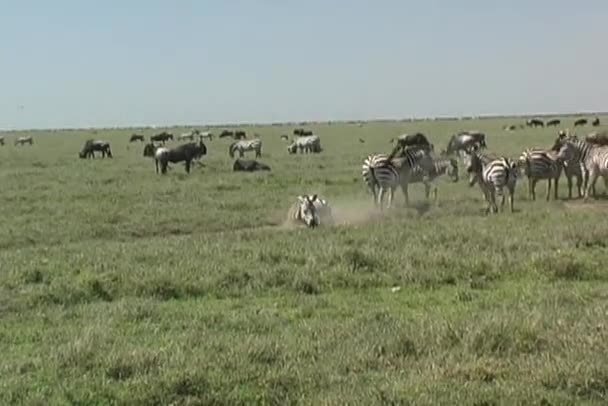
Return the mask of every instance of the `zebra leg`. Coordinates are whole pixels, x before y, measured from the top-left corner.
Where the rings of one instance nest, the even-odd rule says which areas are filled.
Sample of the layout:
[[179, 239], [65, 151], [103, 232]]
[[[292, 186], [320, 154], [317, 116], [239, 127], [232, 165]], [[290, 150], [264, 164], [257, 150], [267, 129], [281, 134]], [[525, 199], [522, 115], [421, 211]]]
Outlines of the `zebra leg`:
[[515, 189], [514, 184], [512, 187], [508, 187], [509, 195], [509, 201], [510, 209], [510, 213], [513, 213], [514, 211], [514, 195]]
[[546, 201], [549, 201], [550, 199], [551, 189], [551, 185], [553, 180], [554, 179], [551, 178], [547, 179], [547, 186]]
[[191, 162], [190, 160], [186, 160], [185, 163], [185, 167], [186, 173], [188, 173], [189, 175], [191, 166]]
[[408, 188], [408, 184], [407, 182], [403, 184], [402, 185], [402, 191], [404, 195], [405, 202], [405, 206], [408, 207], [409, 207], [409, 199]]
[[528, 197], [530, 200], [534, 200], [533, 183], [533, 179], [529, 177], [528, 178]]
[[584, 199], [585, 203], [588, 200], [591, 189], [594, 188], [596, 182], [599, 174], [598, 174], [596, 169], [594, 168], [590, 171], [589, 175], [588, 184], [586, 185]]
[[429, 199], [431, 186], [428, 182], [429, 181], [424, 181], [425, 193], [425, 197], [427, 200]]
[[534, 202], [536, 198], [535, 193], [535, 189], [537, 181], [537, 179], [536, 178], [532, 178], [531, 180], [530, 178], [530, 190], [531, 198]]

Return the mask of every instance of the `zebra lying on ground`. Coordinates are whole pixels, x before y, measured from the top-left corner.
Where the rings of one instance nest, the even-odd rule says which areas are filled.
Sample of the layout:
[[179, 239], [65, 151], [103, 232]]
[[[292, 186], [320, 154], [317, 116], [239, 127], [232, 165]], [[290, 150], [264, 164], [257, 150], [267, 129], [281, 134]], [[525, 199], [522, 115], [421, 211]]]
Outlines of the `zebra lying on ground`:
[[554, 200], [558, 200], [558, 186], [563, 164], [558, 158], [554, 151], [531, 148], [524, 151], [519, 159], [519, 164], [528, 178], [529, 193], [529, 197], [532, 201], [536, 199], [535, 191], [536, 183], [540, 180], [547, 180], [547, 189], [546, 200], [549, 201], [551, 192], [551, 183], [554, 182]]
[[327, 201], [318, 197], [315, 193], [314, 195], [301, 195], [297, 197], [297, 201], [292, 204], [288, 211], [287, 220], [294, 224], [303, 224], [311, 228], [321, 225], [329, 225], [333, 224], [333, 217], [331, 209]]
[[20, 145], [22, 145], [21, 146], [26, 144], [33, 145], [33, 137], [31, 136], [23, 136], [17, 138], [14, 143], [15, 146]]
[[156, 149], [155, 155], [156, 170], [158, 174], [158, 165], [160, 164], [162, 174], [166, 173], [169, 162], [174, 163], [184, 161], [186, 173], [190, 173], [191, 164], [193, 160], [200, 158], [207, 153], [207, 149], [204, 143], [201, 140], [198, 144], [194, 143], [187, 143], [171, 149], [161, 148]]
[[99, 150], [102, 154], [102, 158], [108, 157], [109, 158], [113, 158], [109, 142], [101, 140], [97, 140], [89, 139], [85, 143], [82, 149], [79, 153], [79, 157], [84, 159], [85, 158], [94, 158], [95, 156], [94, 152]]
[[509, 194], [509, 199], [510, 211], [513, 212], [514, 208], [514, 194], [518, 172], [517, 163], [505, 157], [492, 160], [476, 151], [471, 151], [466, 154], [465, 162], [465, 166], [470, 176], [469, 186], [472, 186], [478, 182], [488, 206], [486, 210], [486, 214], [492, 212], [497, 213], [498, 209], [496, 202], [496, 194], [501, 195], [502, 199], [501, 204], [501, 209], [504, 207], [505, 197], [503, 189], [506, 187]]
[[255, 158], [261, 157], [262, 145], [262, 141], [258, 137], [254, 139], [246, 140], [242, 140], [236, 141], [230, 144], [229, 149], [229, 155], [232, 159], [236, 151], [238, 151], [241, 158], [244, 156], [244, 151], [255, 151]]
[[437, 201], [437, 186], [434, 181], [442, 175], [447, 175], [453, 182], [457, 182], [459, 178], [458, 171], [458, 163], [456, 159], [442, 158], [434, 159], [430, 171], [426, 171], [418, 164], [413, 167], [412, 170], [409, 182], [411, 184], [424, 182], [425, 190], [425, 198], [429, 199], [431, 188], [434, 196], [433, 200]]
[[362, 168], [362, 175], [363, 179], [373, 196], [374, 204], [381, 209], [383, 209], [382, 203], [385, 194], [388, 194], [386, 208], [391, 208], [395, 189], [400, 185], [404, 195], [405, 205], [409, 206], [408, 184], [410, 180], [413, 168], [418, 165], [425, 171], [431, 172], [433, 161], [429, 154], [428, 147], [414, 147], [403, 149], [399, 146], [396, 146], [390, 155], [380, 154], [369, 155], [364, 161]]
[[296, 138], [287, 148], [288, 152], [292, 154], [296, 153], [299, 149], [300, 153], [320, 153], [322, 150], [320, 142], [320, 139], [318, 135], [311, 135], [307, 136], [301, 136]]

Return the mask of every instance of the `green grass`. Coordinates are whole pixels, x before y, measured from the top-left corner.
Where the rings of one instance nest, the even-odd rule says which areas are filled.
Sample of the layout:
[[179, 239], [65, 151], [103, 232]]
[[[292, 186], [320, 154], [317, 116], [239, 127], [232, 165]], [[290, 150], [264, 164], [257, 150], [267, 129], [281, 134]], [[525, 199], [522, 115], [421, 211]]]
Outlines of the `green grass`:
[[[232, 174], [226, 139], [209, 142], [205, 166], [186, 175], [182, 165], [175, 165], [166, 177], [154, 174], [154, 162], [142, 156], [143, 144], [128, 144], [129, 131], [35, 133], [34, 147], [13, 147], [14, 133], [0, 150], [0, 207], [0, 404], [160, 404], [370, 404], [527, 405], [604, 404], [608, 401], [608, 256], [608, 201], [544, 201], [545, 183], [538, 184], [536, 203], [526, 200], [527, 180], [518, 184], [514, 212], [484, 217], [480, 189], [467, 187], [463, 170], [459, 184], [440, 181], [437, 206], [424, 203], [422, 184], [409, 187], [413, 208], [403, 208], [399, 191], [396, 209], [382, 217], [376, 215], [360, 176], [361, 161], [369, 153], [390, 151], [389, 139], [407, 131], [423, 130], [441, 150], [451, 133], [464, 128], [487, 131], [489, 151], [516, 157], [526, 146], [550, 146], [556, 129], [529, 129], [508, 133], [501, 128], [522, 119], [494, 120], [322, 125], [311, 126], [322, 136], [323, 155], [289, 156], [279, 136], [294, 127], [257, 127], [264, 143], [262, 161], [272, 166], [272, 173]], [[342, 225], [312, 230], [282, 228], [288, 207], [297, 194], [318, 193], [330, 201]], [[115, 159], [79, 160], [76, 153], [90, 136], [111, 141]], [[567, 195], [563, 178], [559, 195]]]

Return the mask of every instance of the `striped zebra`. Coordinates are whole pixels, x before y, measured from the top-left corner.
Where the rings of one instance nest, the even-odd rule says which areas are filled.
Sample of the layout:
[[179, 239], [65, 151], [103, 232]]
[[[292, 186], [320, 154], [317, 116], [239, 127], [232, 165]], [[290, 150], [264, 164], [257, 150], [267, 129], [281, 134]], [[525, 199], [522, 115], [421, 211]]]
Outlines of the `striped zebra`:
[[14, 143], [15, 146], [20, 145], [22, 146], [26, 144], [33, 145], [33, 137], [31, 136], [23, 136], [17, 138]]
[[562, 162], [557, 159], [557, 155], [554, 151], [550, 151], [533, 148], [531, 149], [525, 149], [519, 159], [519, 163], [528, 179], [529, 196], [532, 201], [536, 199], [535, 191], [536, 183], [540, 180], [547, 180], [547, 189], [546, 200], [549, 201], [551, 192], [551, 184], [554, 183], [554, 200], [558, 200], [558, 184], [562, 169]]
[[497, 159], [490, 159], [477, 152], [473, 152], [465, 157], [465, 164], [467, 172], [471, 174], [469, 185], [472, 186], [478, 182], [488, 206], [486, 210], [486, 214], [491, 212], [496, 213], [499, 211], [496, 203], [496, 194], [502, 196], [501, 206], [501, 210], [504, 206], [505, 201], [504, 188], [506, 187], [509, 194], [509, 199], [510, 211], [513, 212], [514, 208], [514, 193], [518, 175], [518, 170], [517, 163], [505, 157], [501, 157]]
[[[366, 158], [362, 166], [362, 176], [369, 189], [373, 195], [375, 205], [383, 208], [382, 203], [384, 194], [388, 192], [387, 201], [387, 208], [391, 208], [395, 189], [400, 185], [404, 195], [405, 205], [409, 207], [409, 200], [408, 187], [412, 174], [412, 170], [416, 165], [420, 165], [425, 171], [431, 171], [432, 163], [432, 159], [428, 152], [429, 147], [414, 147], [403, 149], [397, 146], [389, 156], [383, 154], [371, 155]], [[402, 152], [397, 156], [399, 149]]]
[[599, 176], [603, 176], [606, 189], [608, 189], [608, 147], [604, 146], [596, 146], [585, 141], [570, 137], [563, 141], [558, 153], [558, 158], [569, 165], [579, 166], [583, 176], [584, 201], [587, 201], [590, 193], [596, 196], [595, 184]]
[[[585, 191], [584, 196], [586, 200], [588, 198], [589, 172], [589, 166], [593, 163], [590, 159], [592, 155], [592, 150], [597, 147], [595, 145], [579, 139], [575, 136], [567, 135], [561, 131], [556, 140], [552, 150], [558, 151], [558, 157], [563, 163], [565, 167], [572, 167], [570, 172], [575, 172], [577, 166], [582, 178], [582, 187]], [[594, 197], [595, 195], [595, 185], [592, 186]]]
[[244, 151], [255, 151], [255, 157], [261, 157], [262, 144], [262, 140], [258, 138], [253, 139], [236, 141], [230, 144], [229, 149], [229, 155], [232, 159], [234, 157], [235, 151], [238, 151], [241, 158], [244, 157]]
[[453, 182], [457, 182], [459, 180], [458, 169], [458, 163], [456, 159], [441, 158], [433, 160], [433, 164], [431, 170], [427, 172], [418, 164], [413, 167], [409, 183], [413, 184], [423, 182], [425, 187], [425, 196], [427, 200], [430, 197], [431, 188], [434, 196], [433, 200], [437, 201], [437, 187], [434, 181], [442, 175], [447, 175]]
[[319, 198], [317, 194], [312, 195], [302, 195], [298, 196], [296, 201], [291, 205], [288, 211], [287, 220], [294, 224], [302, 224], [310, 228], [314, 228], [322, 224], [333, 224], [333, 217], [330, 206], [326, 200]]
[[307, 136], [299, 136], [287, 147], [288, 153], [293, 154], [299, 150], [300, 153], [317, 153], [321, 152], [321, 148], [320, 139], [318, 135], [311, 135]]

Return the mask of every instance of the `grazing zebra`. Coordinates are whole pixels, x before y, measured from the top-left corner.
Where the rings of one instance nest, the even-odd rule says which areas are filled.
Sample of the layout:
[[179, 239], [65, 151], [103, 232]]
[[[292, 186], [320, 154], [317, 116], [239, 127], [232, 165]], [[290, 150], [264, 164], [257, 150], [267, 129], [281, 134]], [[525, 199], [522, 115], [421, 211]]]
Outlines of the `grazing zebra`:
[[244, 151], [255, 151], [255, 157], [261, 157], [262, 145], [262, 140], [258, 138], [254, 139], [246, 140], [242, 140], [236, 141], [230, 144], [229, 149], [229, 155], [232, 159], [234, 157], [235, 151], [238, 151], [241, 158], [244, 157]]
[[213, 133], [208, 131], [204, 132], [198, 132], [198, 130], [196, 130], [197, 133], [201, 141], [206, 138], [210, 140], [208, 141], [212, 141], [213, 137]]
[[20, 145], [22, 146], [26, 144], [33, 145], [33, 137], [31, 136], [23, 136], [17, 138], [14, 143], [15, 146]]
[[287, 148], [288, 152], [292, 154], [296, 153], [299, 149], [300, 153], [318, 153], [322, 151], [320, 141], [319, 135], [310, 135], [308, 136], [301, 136], [296, 138]]
[[287, 214], [287, 221], [293, 224], [303, 224], [310, 228], [314, 228], [318, 226], [320, 222], [316, 208], [313, 202], [316, 198], [316, 194], [311, 197], [308, 195], [299, 195], [294, 203], [290, 207]]
[[514, 194], [517, 178], [517, 163], [505, 157], [501, 157], [497, 159], [491, 160], [475, 151], [466, 155], [465, 163], [467, 170], [471, 175], [469, 185], [472, 186], [478, 182], [488, 206], [486, 210], [486, 214], [491, 212], [496, 213], [499, 211], [496, 203], [496, 193], [502, 197], [501, 205], [501, 209], [504, 207], [505, 197], [503, 189], [506, 187], [509, 194], [509, 199], [510, 211], [513, 212], [514, 208]]
[[520, 165], [523, 169], [525, 174], [528, 178], [529, 196], [532, 201], [536, 199], [535, 191], [536, 183], [540, 180], [547, 180], [547, 188], [546, 201], [550, 199], [552, 180], [554, 183], [554, 199], [558, 200], [558, 185], [561, 174], [562, 166], [562, 162], [557, 159], [557, 154], [553, 151], [549, 151], [538, 149], [526, 149], [519, 158]]
[[416, 165], [413, 167], [409, 183], [413, 184], [423, 182], [425, 187], [425, 198], [429, 198], [431, 189], [433, 190], [434, 200], [435, 202], [437, 199], [437, 187], [434, 181], [442, 175], [447, 175], [453, 182], [457, 182], [459, 178], [458, 171], [458, 163], [456, 159], [441, 158], [433, 160], [433, 164], [431, 170], [427, 172], [420, 165]]
[[608, 188], [608, 168], [605, 167], [608, 163], [606, 159], [608, 152], [608, 147], [595, 145], [582, 140], [579, 140], [574, 137], [565, 138], [562, 137], [556, 142], [556, 146], [561, 143], [558, 154], [558, 158], [569, 165], [579, 166], [582, 174], [582, 180], [584, 192], [584, 200], [587, 201], [591, 192], [596, 196], [595, 185], [598, 176], [603, 176], [606, 187]]
[[[420, 165], [424, 170], [430, 172], [432, 167], [432, 159], [428, 154], [429, 147], [415, 147], [404, 149], [397, 146], [389, 156], [383, 154], [371, 155], [366, 158], [362, 166], [362, 176], [373, 196], [375, 205], [383, 208], [382, 203], [384, 194], [388, 192], [387, 203], [387, 208], [391, 207], [395, 189], [400, 185], [404, 195], [405, 205], [409, 206], [408, 184], [410, 181], [412, 170], [416, 165]], [[402, 151], [400, 155], [396, 157], [398, 150]]]
[[178, 136], [178, 140], [182, 141], [187, 140], [193, 141], [194, 139], [194, 132], [190, 131], [192, 132], [183, 133]]

